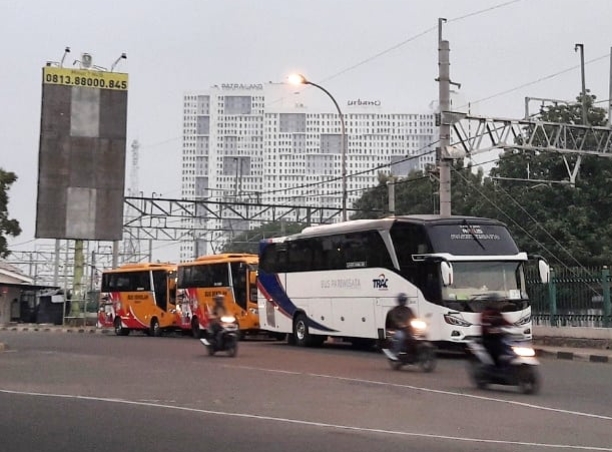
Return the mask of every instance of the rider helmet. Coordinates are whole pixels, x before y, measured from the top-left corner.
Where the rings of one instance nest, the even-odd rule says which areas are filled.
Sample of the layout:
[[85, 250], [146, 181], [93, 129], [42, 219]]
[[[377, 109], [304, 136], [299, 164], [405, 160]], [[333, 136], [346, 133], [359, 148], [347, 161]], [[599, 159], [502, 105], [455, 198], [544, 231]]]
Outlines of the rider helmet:
[[221, 294], [217, 294], [213, 297], [215, 305], [219, 306], [223, 306], [224, 300], [224, 296]]
[[403, 306], [405, 306], [407, 303], [408, 299], [406, 294], [404, 293], [400, 293], [397, 297], [397, 301], [398, 305]]

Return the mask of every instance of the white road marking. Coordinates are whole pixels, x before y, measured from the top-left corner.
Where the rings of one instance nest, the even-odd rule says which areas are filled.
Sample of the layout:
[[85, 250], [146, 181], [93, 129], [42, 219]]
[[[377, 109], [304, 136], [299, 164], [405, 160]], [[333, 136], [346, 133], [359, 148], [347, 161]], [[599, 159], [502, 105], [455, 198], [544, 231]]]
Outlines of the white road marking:
[[612, 416], [601, 415], [595, 414], [549, 407], [545, 406], [491, 397], [427, 388], [410, 385], [371, 380], [353, 378], [322, 374], [309, 373], [305, 372], [291, 372], [287, 371], [249, 366], [233, 365], [225, 365], [224, 367], [275, 373], [290, 374], [343, 381], [401, 388], [430, 393], [455, 396], [519, 406], [521, 407], [570, 415], [607, 420], [612, 420]]
[[443, 440], [480, 443], [491, 444], [500, 444], [518, 446], [535, 447], [559, 449], [584, 450], [612, 452], [612, 448], [562, 444], [554, 444], [487, 439], [440, 435], [399, 431], [341, 425], [285, 418], [239, 413], [225, 412], [176, 406], [147, 402], [142, 402], [120, 399], [73, 395], [29, 392], [16, 391], [0, 389], [0, 393], [16, 395], [70, 399], [102, 402], [161, 408], [211, 415], [251, 419], [331, 429], [399, 436], [414, 437]]

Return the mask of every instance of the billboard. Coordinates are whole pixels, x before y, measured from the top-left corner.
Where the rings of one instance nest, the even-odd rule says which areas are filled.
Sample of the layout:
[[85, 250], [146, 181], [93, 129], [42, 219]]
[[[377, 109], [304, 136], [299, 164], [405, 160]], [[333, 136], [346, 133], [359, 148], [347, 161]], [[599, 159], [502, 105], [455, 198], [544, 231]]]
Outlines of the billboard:
[[122, 240], [125, 175], [128, 74], [123, 73], [47, 66], [43, 68], [41, 122], [38, 171], [38, 185], [35, 238], [98, 240]]

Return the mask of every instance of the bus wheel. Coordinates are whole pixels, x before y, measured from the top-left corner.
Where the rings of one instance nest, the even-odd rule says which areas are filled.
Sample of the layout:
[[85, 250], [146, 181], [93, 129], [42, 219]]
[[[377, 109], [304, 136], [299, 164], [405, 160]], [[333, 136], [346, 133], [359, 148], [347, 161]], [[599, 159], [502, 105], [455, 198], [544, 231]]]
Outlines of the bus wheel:
[[294, 323], [294, 330], [293, 335], [295, 339], [295, 345], [304, 347], [311, 345], [312, 341], [312, 336], [310, 335], [306, 317], [304, 314], [299, 314], [296, 319]]
[[192, 334], [195, 339], [199, 339], [203, 337], [203, 336], [202, 332], [200, 328], [198, 319], [194, 317], [192, 320], [191, 324], [191, 328]]
[[128, 328], [124, 328], [122, 325], [120, 317], [116, 317], [114, 321], [114, 326], [115, 334], [118, 336], [125, 336], [129, 335], [130, 331]]
[[161, 336], [161, 329], [159, 323], [159, 322], [155, 317], [151, 322], [150, 329], [150, 333], [149, 335], [153, 337], [157, 337]]

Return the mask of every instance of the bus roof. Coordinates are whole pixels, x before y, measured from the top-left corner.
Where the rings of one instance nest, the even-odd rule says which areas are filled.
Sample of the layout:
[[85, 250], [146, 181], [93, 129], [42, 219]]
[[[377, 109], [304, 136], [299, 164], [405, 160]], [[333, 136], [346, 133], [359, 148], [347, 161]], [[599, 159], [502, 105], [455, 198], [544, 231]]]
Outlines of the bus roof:
[[310, 226], [303, 229], [301, 233], [294, 234], [289, 236], [273, 238], [263, 240], [274, 242], [282, 242], [286, 240], [291, 240], [304, 237], [312, 237], [370, 230], [389, 230], [395, 222], [400, 222], [435, 225], [454, 224], [460, 224], [465, 221], [476, 224], [505, 225], [498, 220], [480, 217], [452, 215], [454, 216], [445, 216], [430, 214], [417, 214], [413, 215], [391, 216], [379, 219], [361, 219], [326, 225]]
[[124, 264], [114, 269], [107, 270], [103, 271], [106, 273], [111, 272], [136, 271], [143, 270], [162, 269], [167, 270], [175, 270], [178, 264], [171, 263], [130, 263]]
[[184, 262], [178, 265], [184, 265], [198, 263], [210, 263], [229, 262], [244, 261], [248, 263], [256, 263], [258, 260], [258, 254], [240, 253], [224, 253], [218, 254], [201, 256], [192, 261], [188, 262]]

